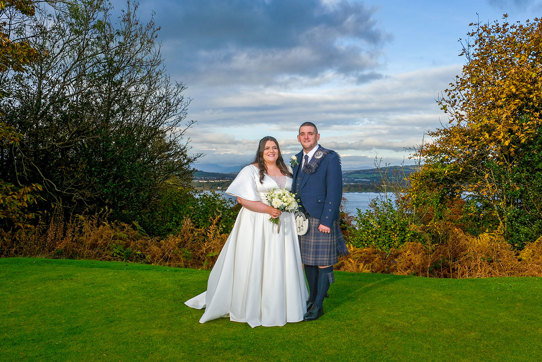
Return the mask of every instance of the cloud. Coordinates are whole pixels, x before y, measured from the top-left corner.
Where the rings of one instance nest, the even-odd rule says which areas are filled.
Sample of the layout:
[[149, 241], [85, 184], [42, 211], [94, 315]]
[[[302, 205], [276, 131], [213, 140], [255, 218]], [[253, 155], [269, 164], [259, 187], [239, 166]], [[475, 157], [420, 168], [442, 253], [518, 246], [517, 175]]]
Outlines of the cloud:
[[361, 2], [306, 0], [241, 0], [235, 1], [213, 0], [193, 0], [152, 2], [147, 0], [141, 3], [142, 10], [148, 12], [152, 9], [155, 13], [156, 22], [161, 26], [162, 50], [170, 69], [175, 69], [174, 76], [188, 84], [202, 84], [219, 85], [229, 82], [240, 84], [271, 84], [297, 82], [299, 78], [311, 78], [330, 72], [362, 82], [380, 77], [375, 70], [379, 66], [380, 48], [391, 37], [376, 26], [373, 16], [374, 10], [366, 7]]
[[[299, 124], [306, 120], [314, 121], [319, 127], [322, 145], [335, 150], [341, 154], [345, 169], [373, 167], [375, 157], [383, 159], [384, 163], [401, 164], [408, 156], [412, 148], [422, 143], [426, 131], [441, 127], [441, 123], [446, 123], [445, 115], [439, 110], [435, 100], [461, 70], [460, 64], [388, 76], [367, 84], [345, 83], [331, 86], [286, 90], [279, 88], [228, 90], [221, 96], [217, 94], [205, 99], [205, 104], [198, 104], [199, 95], [195, 97], [190, 113], [199, 123], [189, 131], [193, 148], [214, 156], [202, 158], [200, 165], [208, 160], [226, 155], [225, 162], [250, 161], [256, 149], [258, 140], [267, 135], [275, 136], [279, 141], [283, 153], [290, 155], [299, 151], [299, 146], [296, 137]], [[205, 87], [201, 91], [203, 96], [207, 91]]]
[[435, 101], [441, 93], [461, 70], [459, 65], [427, 69], [386, 77], [367, 84], [360, 85], [353, 83], [327, 84], [327, 86], [295, 89], [249, 87], [241, 89], [234, 87], [221, 89], [211, 96], [206, 98], [203, 104], [200, 99], [214, 91], [207, 87], [193, 87], [189, 89], [193, 100], [190, 111], [192, 117], [200, 122], [199, 126], [242, 126], [248, 123], [261, 124], [273, 124], [283, 128], [291, 124], [294, 131], [297, 124], [307, 120], [312, 120], [327, 128], [335, 126], [337, 130], [355, 126], [360, 126], [376, 123], [393, 126], [414, 120], [420, 125], [428, 126], [432, 123], [427, 117], [428, 108], [433, 112], [439, 111]]
[[510, 9], [518, 9], [525, 10], [535, 8], [539, 8], [542, 2], [539, 0], [488, 0], [490, 5], [497, 8], [501, 10]]
[[[457, 58], [457, 39], [476, 12], [488, 12], [493, 19], [497, 8], [516, 15], [537, 13], [536, 9], [542, 10], [540, 0], [487, 0], [482, 4], [464, 2], [460, 4], [443, 6], [441, 2], [427, 4], [371, 1], [381, 9], [365, 6], [363, 0], [141, 0], [140, 11], [146, 15], [154, 11], [156, 24], [162, 28], [158, 39], [162, 45], [161, 51], [172, 79], [183, 82], [188, 88], [184, 95], [192, 99], [188, 115], [198, 123], [187, 132], [194, 152], [204, 154], [197, 164], [217, 168], [242, 166], [253, 159], [258, 140], [265, 135], [276, 136], [284, 154], [290, 155], [300, 150], [296, 138], [298, 125], [305, 121], [314, 121], [319, 126], [322, 145], [336, 150], [341, 154], [344, 168], [373, 167], [375, 158], [383, 158], [383, 163], [400, 164], [408, 157], [408, 149], [421, 143], [426, 131], [446, 124], [446, 116], [439, 110], [435, 101], [461, 71], [461, 66], [448, 64], [464, 61]], [[394, 33], [394, 40], [388, 32]]]

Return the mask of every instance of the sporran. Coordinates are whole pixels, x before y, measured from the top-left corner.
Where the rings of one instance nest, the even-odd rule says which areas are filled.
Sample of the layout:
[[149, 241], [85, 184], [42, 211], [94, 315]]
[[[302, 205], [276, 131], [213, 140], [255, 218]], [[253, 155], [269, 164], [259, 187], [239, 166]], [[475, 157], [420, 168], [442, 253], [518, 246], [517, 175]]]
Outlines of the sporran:
[[299, 211], [295, 213], [295, 219], [296, 225], [297, 235], [304, 235], [307, 233], [309, 226], [309, 221], [305, 214]]

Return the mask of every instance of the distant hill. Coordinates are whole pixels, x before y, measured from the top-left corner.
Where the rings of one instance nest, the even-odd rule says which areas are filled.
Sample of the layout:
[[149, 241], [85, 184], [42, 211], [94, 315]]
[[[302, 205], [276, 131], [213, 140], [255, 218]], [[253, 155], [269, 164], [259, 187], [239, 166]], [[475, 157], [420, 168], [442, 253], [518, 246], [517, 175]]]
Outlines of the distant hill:
[[245, 166], [250, 163], [250, 160], [247, 160], [247, 162], [243, 164], [225, 166], [221, 164], [216, 164], [210, 163], [200, 164], [198, 165], [200, 169], [207, 170], [204, 172], [215, 173], [237, 173]]
[[[388, 166], [388, 167], [360, 170], [351, 170], [343, 171], [343, 178], [344, 190], [352, 192], [375, 191], [380, 191], [383, 184], [399, 186], [403, 186], [407, 184], [405, 178], [417, 170], [417, 166]], [[194, 174], [194, 179], [193, 184], [197, 189], [214, 190], [224, 190], [236, 176], [237, 172], [231, 173], [207, 172], [198, 170]]]
[[238, 173], [229, 173], [211, 172], [201, 171], [197, 170], [194, 174], [194, 179], [197, 180], [233, 180], [237, 174]]
[[417, 170], [418, 166], [390, 166], [386, 167], [362, 170], [353, 170], [343, 171], [343, 183], [380, 183], [384, 180], [395, 182], [401, 181]]

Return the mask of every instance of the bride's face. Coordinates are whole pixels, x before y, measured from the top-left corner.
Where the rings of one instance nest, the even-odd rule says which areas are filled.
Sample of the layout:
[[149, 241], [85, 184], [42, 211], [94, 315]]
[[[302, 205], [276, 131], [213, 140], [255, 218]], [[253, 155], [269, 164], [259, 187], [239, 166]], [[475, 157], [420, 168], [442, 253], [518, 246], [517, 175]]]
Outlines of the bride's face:
[[277, 160], [279, 156], [279, 152], [277, 144], [274, 142], [270, 140], [266, 142], [263, 153], [264, 162], [272, 164], [276, 163]]

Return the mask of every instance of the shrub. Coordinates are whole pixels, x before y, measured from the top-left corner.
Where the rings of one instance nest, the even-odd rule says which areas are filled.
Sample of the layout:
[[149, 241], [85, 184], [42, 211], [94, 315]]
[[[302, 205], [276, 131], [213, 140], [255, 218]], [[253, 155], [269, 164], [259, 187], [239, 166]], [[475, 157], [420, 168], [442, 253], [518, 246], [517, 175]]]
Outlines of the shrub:
[[175, 187], [168, 187], [161, 190], [157, 203], [147, 211], [143, 218], [142, 226], [149, 234], [163, 237], [170, 234], [178, 233], [182, 226], [185, 219], [190, 219], [194, 227], [206, 229], [210, 227], [215, 219], [221, 233], [229, 233], [232, 228], [240, 208], [232, 201], [227, 199], [220, 194], [213, 192], [196, 192], [185, 188]]
[[185, 219], [177, 233], [170, 235], [165, 238], [151, 237], [140, 232], [135, 226], [120, 222], [107, 222], [105, 215], [84, 216], [78, 215], [66, 222], [62, 219], [62, 212], [56, 212], [48, 224], [43, 222], [36, 228], [17, 234], [0, 230], [0, 256], [6, 257], [17, 256], [40, 256], [56, 258], [90, 259], [112, 261], [127, 261], [181, 267], [208, 269], [212, 268], [220, 251], [228, 236], [220, 231], [218, 224], [218, 218], [211, 220], [209, 228], [197, 228], [189, 219]]
[[338, 263], [334, 267], [334, 269], [343, 271], [354, 272], [384, 273], [388, 273], [390, 268], [389, 254], [377, 249], [373, 246], [364, 248], [358, 248], [352, 245], [347, 245], [350, 255], [340, 258]]
[[388, 251], [410, 241], [424, 241], [422, 234], [414, 228], [409, 215], [404, 212], [402, 208], [396, 208], [390, 199], [376, 199], [372, 201], [369, 209], [363, 212], [359, 210], [352, 223], [347, 230], [346, 235], [349, 243], [358, 248], [369, 247], [371, 246], [382, 251]]
[[502, 235], [494, 233], [484, 233], [476, 237], [466, 234], [459, 229], [455, 229], [451, 234], [447, 243], [436, 246], [431, 256], [432, 262], [429, 272], [433, 276], [456, 278], [489, 277], [520, 275], [522, 272], [521, 266], [511, 246], [506, 241]]
[[524, 249], [518, 255], [501, 234], [495, 233], [483, 233], [478, 236], [472, 236], [453, 226], [441, 224], [441, 229], [448, 226], [449, 230], [442, 230], [441, 234], [447, 238], [444, 243], [429, 245], [416, 242], [407, 242], [398, 247], [385, 252], [372, 246], [361, 248], [349, 245], [350, 255], [342, 258], [336, 266], [338, 270], [357, 272], [390, 273], [401, 275], [412, 275], [445, 278], [471, 278], [517, 276], [542, 276], [542, 236], [535, 242], [527, 243]]
[[524, 271], [525, 275], [536, 276], [542, 275], [542, 235], [535, 242], [529, 243], [524, 248], [519, 254], [519, 260], [526, 266]]
[[429, 268], [431, 261], [430, 249], [425, 245], [418, 242], [405, 242], [395, 254], [394, 261], [390, 269], [393, 274], [404, 275], [408, 275], [429, 276]]
[[[34, 220], [40, 215], [36, 210], [36, 204], [43, 199], [40, 193], [44, 188], [38, 184], [32, 184], [19, 187], [0, 178], [0, 229], [14, 231], [32, 228]], [[18, 146], [23, 135], [15, 131], [15, 129], [0, 121], [0, 148], [11, 151]], [[3, 170], [8, 167], [5, 161], [6, 156], [11, 152], [0, 152], [0, 165]]]

